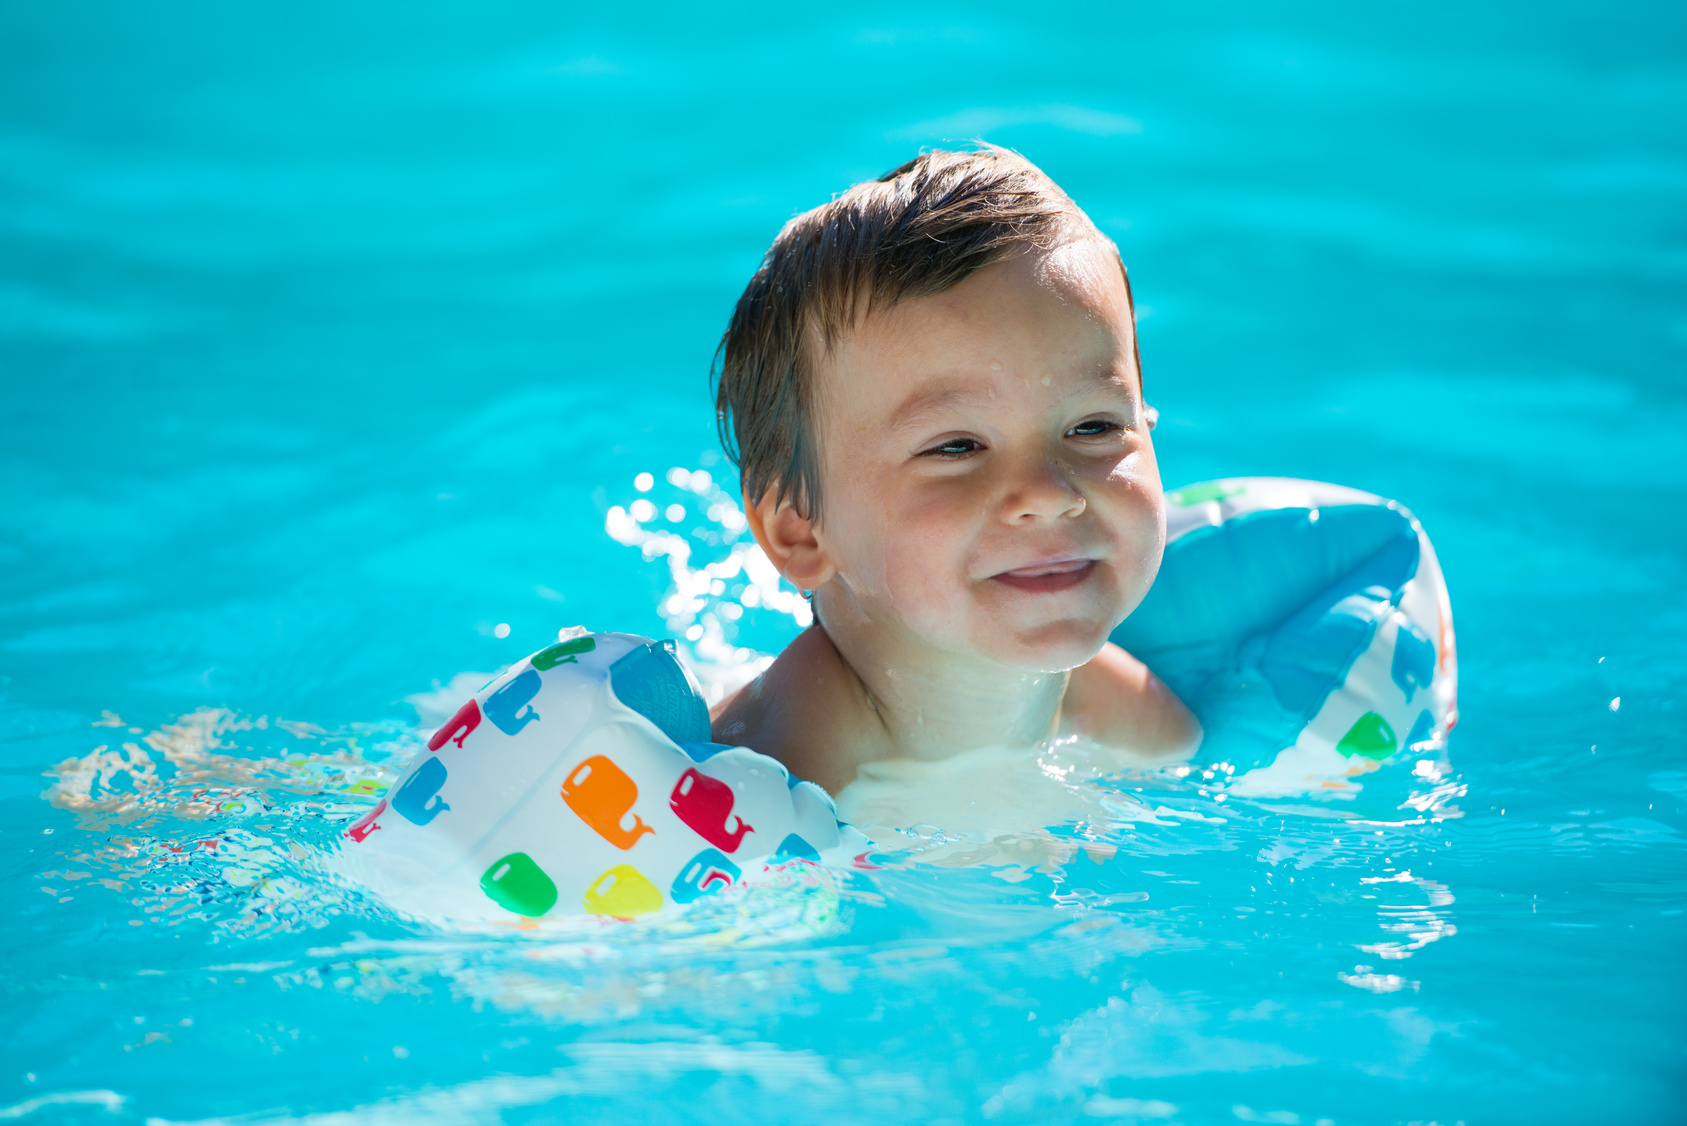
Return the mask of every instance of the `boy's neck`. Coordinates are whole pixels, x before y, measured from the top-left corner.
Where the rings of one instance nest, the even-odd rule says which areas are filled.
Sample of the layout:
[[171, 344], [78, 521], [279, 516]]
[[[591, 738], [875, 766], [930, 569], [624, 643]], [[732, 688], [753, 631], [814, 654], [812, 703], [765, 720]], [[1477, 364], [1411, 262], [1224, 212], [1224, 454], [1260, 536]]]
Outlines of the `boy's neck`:
[[886, 737], [889, 756], [934, 761], [964, 751], [988, 747], [1031, 746], [1055, 735], [1069, 674], [1028, 672], [932, 649], [900, 629], [872, 619], [838, 583], [815, 592], [816, 620], [859, 683]]

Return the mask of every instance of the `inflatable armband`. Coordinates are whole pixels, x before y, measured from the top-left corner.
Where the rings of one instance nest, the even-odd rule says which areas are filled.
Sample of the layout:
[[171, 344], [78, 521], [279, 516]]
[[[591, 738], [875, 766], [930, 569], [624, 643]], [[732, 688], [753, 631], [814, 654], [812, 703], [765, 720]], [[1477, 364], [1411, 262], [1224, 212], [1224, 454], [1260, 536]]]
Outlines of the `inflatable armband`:
[[625, 634], [604, 633], [568, 639], [520, 661], [471, 699], [439, 731], [382, 802], [345, 831], [337, 867], [408, 915], [467, 922], [587, 914], [631, 919], [719, 892], [775, 865], [819, 858], [842, 844], [865, 848], [859, 836], [845, 842], [831, 800], [819, 787], [791, 779], [781, 764], [754, 751], [711, 744], [707, 710], [695, 683], [667, 644]]
[[1142, 604], [1112, 635], [1113, 640], [1143, 661], [1193, 710], [1205, 728], [1200, 759], [1230, 763], [1241, 771], [1266, 765], [1291, 748], [1304, 763], [1345, 761], [1355, 774], [1404, 750], [1439, 751], [1456, 720], [1457, 667], [1450, 601], [1432, 546], [1414, 516], [1394, 502], [1336, 485], [1280, 478], [1239, 478], [1203, 483], [1168, 493], [1168, 542], [1157, 580]]

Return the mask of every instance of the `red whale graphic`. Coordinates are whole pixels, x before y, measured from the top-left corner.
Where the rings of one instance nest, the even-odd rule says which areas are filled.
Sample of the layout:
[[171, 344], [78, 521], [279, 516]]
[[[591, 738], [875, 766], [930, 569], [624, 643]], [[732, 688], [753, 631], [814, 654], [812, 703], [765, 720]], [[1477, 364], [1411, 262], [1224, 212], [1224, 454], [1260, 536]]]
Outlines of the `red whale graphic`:
[[430, 751], [437, 751], [448, 741], [455, 741], [458, 747], [462, 747], [464, 739], [480, 724], [482, 716], [477, 701], [471, 697], [453, 716], [448, 724], [436, 731], [427, 744]]
[[387, 801], [383, 798], [374, 809], [356, 822], [346, 831], [345, 835], [355, 841], [361, 843], [374, 831], [382, 827], [376, 823], [377, 818], [387, 809]]
[[678, 817], [707, 841], [728, 854], [735, 851], [745, 834], [754, 828], [731, 813], [735, 795], [728, 784], [689, 768], [680, 778], [670, 797], [671, 808]]

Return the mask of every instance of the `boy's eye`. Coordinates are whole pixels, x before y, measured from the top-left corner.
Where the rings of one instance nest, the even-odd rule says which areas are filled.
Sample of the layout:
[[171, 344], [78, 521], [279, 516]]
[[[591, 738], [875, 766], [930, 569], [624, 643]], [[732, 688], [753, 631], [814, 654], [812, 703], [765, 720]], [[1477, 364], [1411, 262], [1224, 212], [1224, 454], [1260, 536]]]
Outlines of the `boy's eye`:
[[1117, 423], [1103, 419], [1092, 419], [1079, 423], [1068, 432], [1069, 436], [1092, 437], [1101, 436], [1121, 428]]
[[947, 439], [922, 452], [922, 456], [954, 457], [963, 456], [984, 448], [980, 442], [972, 438], [959, 437]]

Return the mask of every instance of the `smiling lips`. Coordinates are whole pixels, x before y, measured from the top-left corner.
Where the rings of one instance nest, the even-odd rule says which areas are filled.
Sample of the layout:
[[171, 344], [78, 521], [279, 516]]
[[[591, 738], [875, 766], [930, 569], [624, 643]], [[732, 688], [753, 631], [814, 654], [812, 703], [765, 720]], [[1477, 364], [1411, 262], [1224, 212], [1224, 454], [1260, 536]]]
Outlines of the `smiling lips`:
[[1052, 593], [1068, 590], [1082, 583], [1094, 572], [1097, 560], [1086, 558], [1045, 562], [992, 575], [992, 581], [1000, 582], [1019, 590], [1034, 593]]

